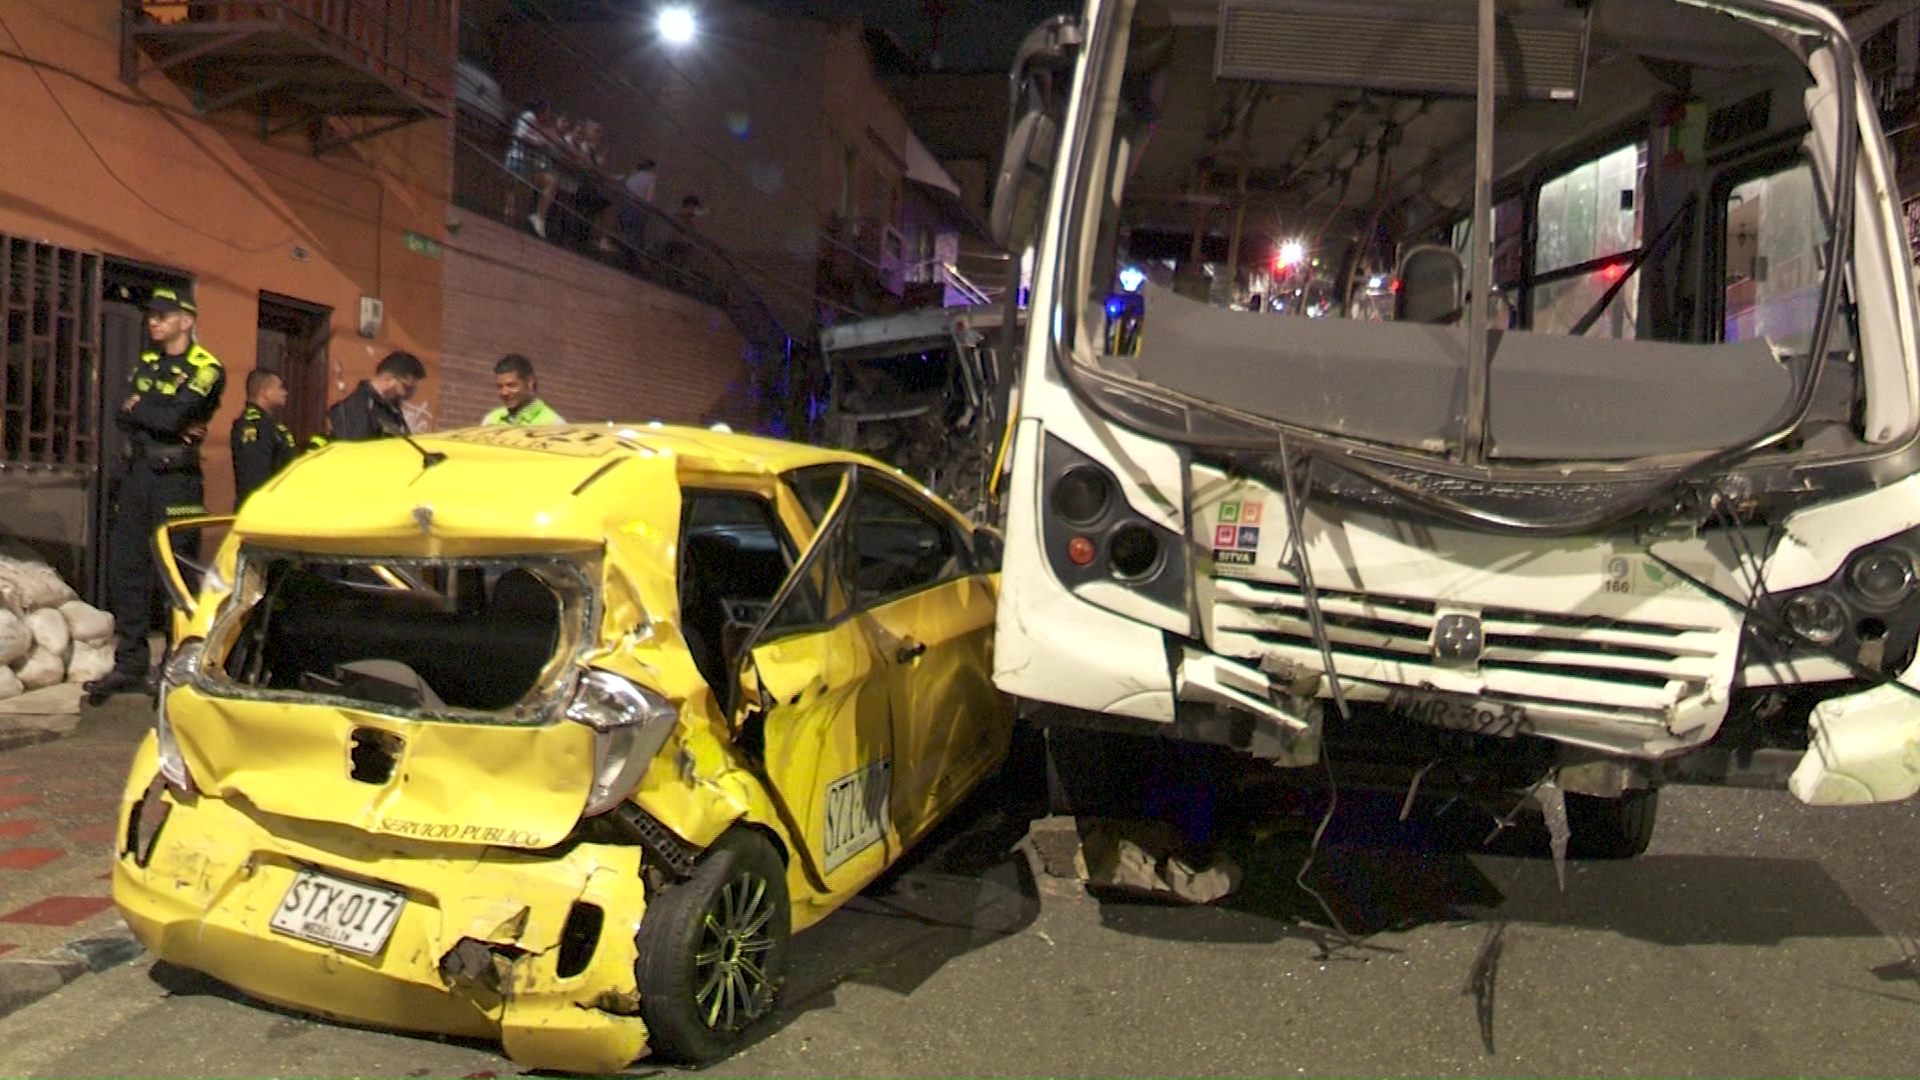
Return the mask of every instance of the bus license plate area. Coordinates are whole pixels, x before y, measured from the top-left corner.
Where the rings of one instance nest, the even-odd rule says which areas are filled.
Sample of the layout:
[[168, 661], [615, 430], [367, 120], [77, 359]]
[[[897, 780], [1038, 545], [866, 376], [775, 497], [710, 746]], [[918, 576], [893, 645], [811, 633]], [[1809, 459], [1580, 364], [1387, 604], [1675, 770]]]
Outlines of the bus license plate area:
[[275, 932], [364, 956], [375, 956], [384, 947], [407, 901], [402, 893], [341, 879], [309, 869], [299, 872], [268, 922]]

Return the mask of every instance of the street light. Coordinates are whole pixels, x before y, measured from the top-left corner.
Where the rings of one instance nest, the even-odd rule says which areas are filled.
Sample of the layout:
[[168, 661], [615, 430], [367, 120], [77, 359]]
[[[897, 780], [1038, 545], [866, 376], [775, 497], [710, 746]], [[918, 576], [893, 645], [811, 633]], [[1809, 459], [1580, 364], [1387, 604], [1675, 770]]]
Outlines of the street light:
[[697, 24], [692, 10], [686, 6], [676, 4], [663, 7], [658, 14], [657, 29], [660, 36], [667, 44], [674, 46], [683, 46], [692, 42], [697, 32]]

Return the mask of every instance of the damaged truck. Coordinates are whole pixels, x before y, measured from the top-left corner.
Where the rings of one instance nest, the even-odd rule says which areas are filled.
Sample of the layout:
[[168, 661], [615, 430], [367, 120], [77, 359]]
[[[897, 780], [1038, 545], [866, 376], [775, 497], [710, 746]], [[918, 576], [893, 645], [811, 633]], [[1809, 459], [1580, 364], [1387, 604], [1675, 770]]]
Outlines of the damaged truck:
[[1343, 776], [1393, 775], [1563, 812], [1575, 853], [1628, 857], [1647, 848], [1662, 784], [1681, 781], [1783, 787], [1811, 805], [1905, 800], [1920, 786], [1920, 375], [1912, 259], [1873, 94], [1846, 28], [1828, 8], [1792, 0], [1092, 0], [1031, 35], [1012, 74], [1012, 117], [992, 217], [998, 239], [1036, 264], [1012, 444], [995, 680], [1052, 733], [1061, 786], [1178, 741], [1223, 745], [1286, 768], [1344, 762]]
[[906, 472], [981, 524], [994, 520], [990, 491], [1007, 422], [1014, 371], [1008, 352], [1019, 340], [1006, 332], [1006, 308], [994, 303], [922, 310], [845, 322], [822, 330], [819, 340], [829, 382], [822, 436], [826, 444], [874, 456]]

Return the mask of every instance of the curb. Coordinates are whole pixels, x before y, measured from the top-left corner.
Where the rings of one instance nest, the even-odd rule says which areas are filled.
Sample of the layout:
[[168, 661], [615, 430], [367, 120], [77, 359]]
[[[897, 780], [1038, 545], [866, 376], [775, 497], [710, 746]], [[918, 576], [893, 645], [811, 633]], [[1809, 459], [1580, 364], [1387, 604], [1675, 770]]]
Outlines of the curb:
[[54, 993], [84, 974], [104, 971], [134, 959], [143, 953], [142, 947], [122, 921], [116, 920], [115, 925], [103, 933], [75, 940], [35, 959], [0, 960], [0, 1017], [4, 1017]]
[[52, 741], [74, 734], [80, 725], [81, 718], [78, 712], [68, 714], [46, 714], [12, 715], [0, 712], [0, 752]]

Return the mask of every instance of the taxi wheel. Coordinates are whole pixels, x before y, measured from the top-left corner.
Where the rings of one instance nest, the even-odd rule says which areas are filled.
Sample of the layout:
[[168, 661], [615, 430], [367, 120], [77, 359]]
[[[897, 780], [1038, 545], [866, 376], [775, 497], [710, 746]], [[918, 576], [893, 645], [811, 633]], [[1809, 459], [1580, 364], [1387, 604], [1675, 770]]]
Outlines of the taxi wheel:
[[659, 891], [650, 903], [637, 934], [638, 957], [635, 966], [642, 1016], [647, 1026], [653, 1055], [688, 1064], [703, 1064], [723, 1058], [744, 1044], [758, 1023], [770, 1016], [784, 977], [792, 925], [784, 865], [769, 841], [751, 830], [734, 829], [713, 845], [690, 878]]

